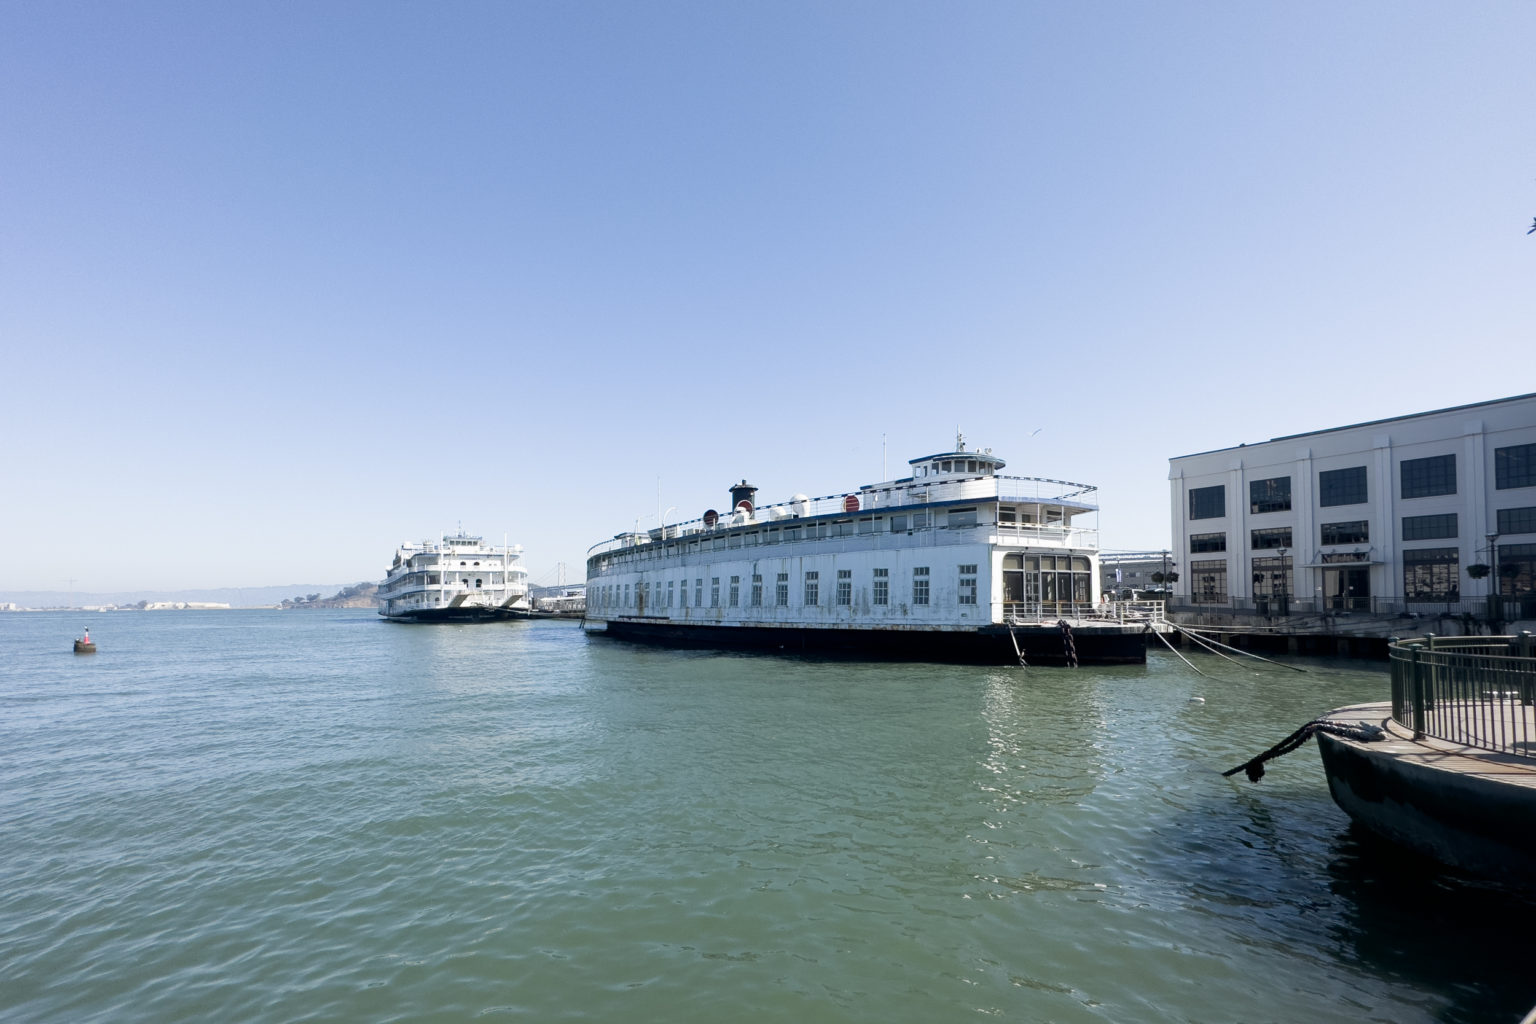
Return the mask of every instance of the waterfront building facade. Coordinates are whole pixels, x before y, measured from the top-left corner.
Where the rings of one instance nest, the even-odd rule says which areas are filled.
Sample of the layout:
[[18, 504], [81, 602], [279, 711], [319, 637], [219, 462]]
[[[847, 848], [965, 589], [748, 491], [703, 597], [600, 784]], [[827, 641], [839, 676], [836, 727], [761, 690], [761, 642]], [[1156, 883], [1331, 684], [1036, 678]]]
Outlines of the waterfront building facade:
[[1536, 618], [1536, 396], [1532, 394], [1306, 433], [1170, 459], [1173, 549], [1181, 568], [1173, 585], [1174, 605], [1196, 611], [1227, 610], [1273, 616], [1319, 613], [1489, 615], [1508, 621]]

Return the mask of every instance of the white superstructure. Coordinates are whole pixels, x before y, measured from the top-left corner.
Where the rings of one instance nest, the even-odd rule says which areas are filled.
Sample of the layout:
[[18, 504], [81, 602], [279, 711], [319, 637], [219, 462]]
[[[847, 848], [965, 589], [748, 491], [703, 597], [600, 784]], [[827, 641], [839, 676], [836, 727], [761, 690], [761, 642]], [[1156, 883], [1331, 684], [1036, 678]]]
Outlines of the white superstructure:
[[460, 532], [434, 540], [402, 543], [378, 592], [379, 614], [390, 620], [415, 621], [474, 621], [526, 617], [529, 613], [527, 572], [520, 566], [521, 545], [486, 545], [481, 538]]
[[588, 631], [626, 639], [670, 644], [837, 652], [1006, 664], [1143, 661], [1148, 624], [1160, 619], [1160, 606], [1098, 601], [1095, 487], [1063, 481], [1001, 475], [1005, 460], [957, 441], [955, 450], [910, 460], [912, 475], [817, 499], [799, 495], [765, 508], [754, 507], [755, 488], [743, 481], [732, 487], [730, 512], [708, 511], [694, 522], [619, 535], [588, 552], [586, 627]]

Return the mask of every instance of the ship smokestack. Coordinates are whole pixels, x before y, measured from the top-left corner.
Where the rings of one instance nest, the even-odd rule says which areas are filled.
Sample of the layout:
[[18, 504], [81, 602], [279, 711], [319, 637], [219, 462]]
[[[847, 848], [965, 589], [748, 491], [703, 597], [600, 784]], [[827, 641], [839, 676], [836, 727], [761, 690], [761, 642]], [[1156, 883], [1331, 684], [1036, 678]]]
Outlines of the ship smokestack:
[[739, 484], [730, 486], [731, 502], [731, 507], [733, 511], [745, 502], [749, 510], [755, 508], [755, 495], [757, 488], [749, 484], [743, 479]]

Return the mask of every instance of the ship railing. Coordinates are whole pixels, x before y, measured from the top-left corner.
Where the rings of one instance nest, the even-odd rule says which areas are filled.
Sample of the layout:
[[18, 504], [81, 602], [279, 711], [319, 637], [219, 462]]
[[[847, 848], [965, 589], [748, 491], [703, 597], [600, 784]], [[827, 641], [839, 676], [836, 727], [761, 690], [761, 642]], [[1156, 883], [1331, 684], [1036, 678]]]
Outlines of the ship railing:
[[1055, 622], [1059, 620], [1111, 622], [1120, 624], [1159, 623], [1164, 620], [1164, 606], [1162, 601], [1111, 601], [1098, 603], [1066, 601], [1026, 601], [1022, 602], [1004, 602], [1002, 610], [1002, 620], [1004, 624]]
[[1438, 637], [1433, 634], [1406, 640], [1393, 639], [1389, 645], [1393, 718], [1418, 739], [1431, 738], [1536, 762], [1536, 638], [1528, 631], [1515, 636]]

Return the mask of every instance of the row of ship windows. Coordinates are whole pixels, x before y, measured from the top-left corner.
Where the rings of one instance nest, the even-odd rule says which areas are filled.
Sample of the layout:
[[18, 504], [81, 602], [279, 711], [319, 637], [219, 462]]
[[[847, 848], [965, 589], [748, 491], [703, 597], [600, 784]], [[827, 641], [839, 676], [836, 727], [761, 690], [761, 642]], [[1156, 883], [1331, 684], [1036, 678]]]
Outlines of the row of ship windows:
[[[1457, 494], [1456, 454], [1401, 460], [1399, 467], [1401, 498], [1408, 499]], [[1368, 503], [1367, 466], [1319, 471], [1317, 491], [1319, 507], [1333, 507]], [[1494, 449], [1495, 490], [1536, 486], [1536, 443]], [[1290, 475], [1249, 482], [1250, 515], [1286, 511], [1292, 508]], [[1226, 515], [1225, 484], [1193, 489], [1189, 492], [1189, 519], [1220, 518]]]
[[[598, 587], [597, 607], [674, 607], [674, 595], [679, 598], [678, 607], [689, 608], [689, 579], [667, 581], [664, 596], [660, 583], [612, 584]], [[957, 604], [974, 606], [977, 602], [977, 564], [960, 564], [958, 568]], [[930, 567], [914, 567], [911, 580], [911, 604], [921, 606], [931, 604]], [[809, 608], [821, 604], [821, 573], [815, 570], [804, 572], [801, 581], [801, 605]], [[871, 602], [878, 606], [889, 605], [891, 596], [889, 568], [874, 568], [871, 581]], [[851, 606], [853, 595], [853, 570], [836, 570], [834, 605]], [[786, 608], [790, 602], [790, 573], [776, 573], [772, 605]], [[765, 587], [763, 574], [753, 574], [750, 580], [749, 607], [764, 606]], [[742, 595], [742, 576], [734, 575], [728, 579], [727, 607], [740, 607]], [[709, 607], [721, 607], [722, 577], [710, 577]], [[704, 607], [704, 578], [694, 578], [693, 583], [693, 607]]]
[[[1459, 536], [1458, 513], [1440, 514], [1402, 517], [1402, 540], [1453, 539]], [[1321, 524], [1319, 543], [1323, 545], [1369, 544], [1369, 522], [1365, 520]], [[1497, 532], [1501, 535], [1536, 533], [1536, 506], [1500, 509], [1496, 511]], [[1254, 550], [1288, 548], [1293, 546], [1291, 527], [1257, 529], [1250, 531], [1250, 548]], [[1190, 534], [1190, 553], [1218, 552], [1227, 550], [1227, 534], [1223, 533]]]
[[486, 577], [477, 577], [472, 574], [461, 574], [449, 573], [444, 576], [437, 573], [414, 573], [395, 580], [391, 586], [391, 591], [403, 590], [421, 586], [469, 586], [480, 588], [487, 584], [493, 586], [503, 583], [503, 574], [493, 572]]

